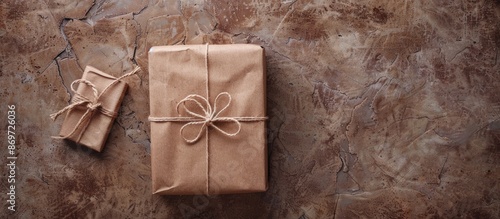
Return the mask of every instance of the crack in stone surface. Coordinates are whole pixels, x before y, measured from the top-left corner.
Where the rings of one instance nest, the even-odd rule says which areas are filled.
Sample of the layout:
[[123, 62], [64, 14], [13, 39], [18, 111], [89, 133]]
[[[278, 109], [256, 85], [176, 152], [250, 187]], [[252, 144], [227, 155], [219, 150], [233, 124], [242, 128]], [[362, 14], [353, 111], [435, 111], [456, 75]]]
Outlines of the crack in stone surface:
[[63, 85], [68, 96], [68, 103], [72, 102], [71, 101], [71, 96], [72, 96], [70, 91], [66, 85], [65, 85], [61, 70], [59, 63], [57, 60], [54, 60], [54, 61], [57, 66], [57, 70], [59, 78], [60, 76], [61, 84], [63, 84]]

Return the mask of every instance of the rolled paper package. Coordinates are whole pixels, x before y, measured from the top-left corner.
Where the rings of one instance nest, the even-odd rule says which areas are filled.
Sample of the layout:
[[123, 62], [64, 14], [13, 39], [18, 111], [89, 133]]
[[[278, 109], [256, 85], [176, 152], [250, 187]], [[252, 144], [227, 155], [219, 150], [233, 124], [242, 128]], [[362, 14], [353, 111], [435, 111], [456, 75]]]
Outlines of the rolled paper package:
[[267, 188], [266, 102], [266, 82], [264, 49], [256, 45], [236, 45], [185, 45], [152, 47], [149, 54], [150, 100], [152, 183], [153, 194], [170, 195], [224, 194], [235, 193], [264, 192]]

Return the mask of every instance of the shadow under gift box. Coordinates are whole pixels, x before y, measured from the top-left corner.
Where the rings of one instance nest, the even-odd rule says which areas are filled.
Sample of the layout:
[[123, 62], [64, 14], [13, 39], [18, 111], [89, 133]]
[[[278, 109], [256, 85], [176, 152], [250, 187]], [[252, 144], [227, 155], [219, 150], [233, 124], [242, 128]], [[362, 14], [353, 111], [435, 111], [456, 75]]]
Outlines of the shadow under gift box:
[[[177, 107], [179, 102], [188, 96], [195, 94], [206, 98], [214, 110], [220, 112], [219, 117], [234, 118], [243, 117], [266, 118], [266, 82], [264, 49], [258, 45], [235, 44], [233, 45], [185, 45], [152, 47], [149, 53], [150, 101], [152, 176], [152, 194], [173, 195], [220, 194], [262, 192], [267, 190], [267, 161], [266, 122], [264, 118], [258, 121], [240, 121], [241, 129], [235, 136], [228, 136], [207, 123], [206, 128], [201, 124], [188, 125], [181, 133], [181, 129], [188, 121], [155, 121], [151, 118], [191, 117], [186, 109], [202, 115], [206, 112], [193, 101], [186, 101], [184, 106]], [[238, 126], [234, 121], [224, 122], [214, 121], [213, 124], [226, 132], [234, 133]], [[199, 140], [189, 144], [185, 138], [192, 138], [202, 131]], [[231, 97], [222, 97], [215, 103], [216, 96], [226, 91]], [[206, 111], [210, 107], [202, 104]], [[227, 105], [226, 109], [219, 111]]]
[[[92, 116], [87, 126], [81, 126], [70, 136], [66, 138], [99, 152], [102, 150], [112, 127], [115, 117], [103, 114], [98, 109]], [[100, 107], [106, 109], [111, 112], [117, 113], [127, 89], [127, 82], [119, 81], [107, 89], [109, 90], [99, 98]], [[94, 84], [98, 92], [101, 93], [105, 88], [116, 80], [116, 78], [93, 67], [87, 65], [81, 78], [89, 81]], [[70, 110], [69, 110], [62, 124], [61, 130], [59, 134], [61, 136], [67, 136], [73, 131], [79, 121], [88, 109], [84, 106], [78, 106]], [[91, 87], [83, 83], [79, 83], [76, 92], [89, 99], [95, 98]], [[75, 99], [76, 95], [73, 95], [73, 102]]]

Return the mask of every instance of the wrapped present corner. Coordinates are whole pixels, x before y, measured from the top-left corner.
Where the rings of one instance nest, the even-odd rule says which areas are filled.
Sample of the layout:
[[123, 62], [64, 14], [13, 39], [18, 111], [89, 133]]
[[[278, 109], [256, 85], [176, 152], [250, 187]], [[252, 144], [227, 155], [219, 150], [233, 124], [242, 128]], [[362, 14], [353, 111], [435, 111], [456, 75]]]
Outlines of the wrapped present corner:
[[181, 195], [245, 193], [267, 191], [266, 101], [266, 83], [264, 49], [256, 45], [236, 45], [185, 45], [152, 47], [149, 53], [150, 105], [152, 176], [152, 186], [153, 194], [168, 195]]
[[66, 116], [62, 124], [59, 135], [52, 138], [65, 139], [70, 140], [99, 152], [103, 149], [105, 143], [127, 88], [127, 83], [120, 80], [134, 74], [140, 69], [137, 67], [131, 72], [117, 78], [88, 65], [85, 69], [81, 79], [75, 80], [71, 85], [71, 89], [74, 93], [70, 105], [51, 115], [51, 119], [55, 119], [66, 111]]

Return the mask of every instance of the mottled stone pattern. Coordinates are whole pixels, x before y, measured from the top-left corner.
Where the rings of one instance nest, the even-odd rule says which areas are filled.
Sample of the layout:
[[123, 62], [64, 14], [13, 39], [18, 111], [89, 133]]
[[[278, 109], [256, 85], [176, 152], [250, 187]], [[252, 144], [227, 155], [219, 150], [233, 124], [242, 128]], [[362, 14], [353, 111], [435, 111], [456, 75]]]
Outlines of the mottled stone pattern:
[[[443, 0], [416, 1], [384, 0], [279, 1], [269, 0], [191, 0], [187, 1], [147, 0], [43, 0], [37, 1], [7, 0], [0, 3], [0, 105], [1, 142], [6, 146], [7, 104], [15, 104], [17, 108], [17, 138], [16, 213], [7, 210], [7, 149], [3, 145], [1, 158], [2, 218], [340, 218], [500, 218], [500, 0], [451, 1]], [[266, 49], [268, 74], [267, 85], [269, 124], [269, 191], [258, 194], [203, 196], [151, 196], [149, 113], [148, 51], [151, 46], [205, 43], [249, 43], [261, 45]], [[131, 85], [103, 152], [96, 153], [68, 141], [53, 140], [49, 137], [58, 133], [62, 119], [52, 123], [48, 115], [67, 105], [70, 98], [70, 82], [81, 77], [85, 65], [91, 65], [116, 76], [122, 75], [138, 64], [144, 71], [125, 80]]]

